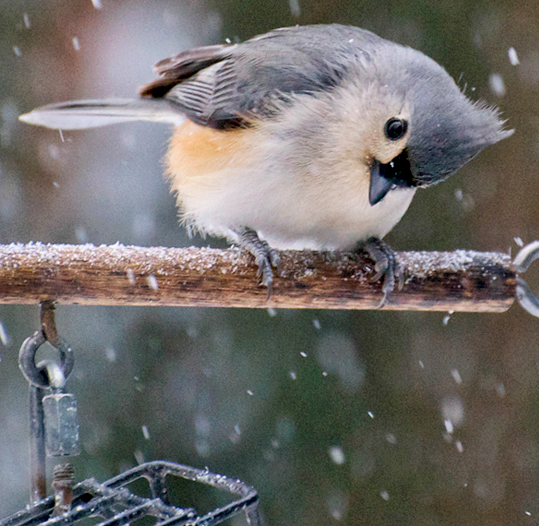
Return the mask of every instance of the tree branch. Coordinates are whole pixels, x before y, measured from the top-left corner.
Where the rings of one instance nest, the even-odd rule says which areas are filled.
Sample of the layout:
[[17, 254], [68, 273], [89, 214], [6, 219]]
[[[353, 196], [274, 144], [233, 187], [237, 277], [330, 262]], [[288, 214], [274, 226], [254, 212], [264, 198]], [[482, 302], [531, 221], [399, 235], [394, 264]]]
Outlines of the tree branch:
[[[365, 256], [346, 253], [283, 252], [270, 300], [267, 290], [258, 285], [257, 271], [251, 257], [238, 249], [136, 247], [132, 246], [54, 245], [32, 243], [0, 245], [0, 304], [34, 304], [50, 299], [61, 304], [111, 305], [206, 306], [217, 307], [351, 309], [376, 309], [381, 299], [381, 282], [372, 280], [374, 273], [372, 262]], [[411, 310], [501, 312], [509, 308], [515, 299], [516, 277], [509, 256], [499, 253], [483, 253], [467, 251], [445, 252], [400, 252], [398, 257], [404, 269], [405, 281], [404, 288], [391, 294], [383, 310]]]

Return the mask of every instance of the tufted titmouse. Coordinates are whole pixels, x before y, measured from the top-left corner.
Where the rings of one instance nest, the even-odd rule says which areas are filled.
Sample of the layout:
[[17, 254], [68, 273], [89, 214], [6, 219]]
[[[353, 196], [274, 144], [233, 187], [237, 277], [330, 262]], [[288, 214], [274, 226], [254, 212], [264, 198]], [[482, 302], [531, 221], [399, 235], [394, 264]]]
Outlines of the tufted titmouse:
[[385, 40], [366, 30], [335, 24], [278, 29], [240, 44], [214, 45], [193, 49], [157, 63], [156, 70], [161, 77], [140, 89], [140, 98], [76, 101], [44, 106], [20, 117], [23, 122], [59, 129], [78, 129], [136, 120], [167, 122], [176, 126], [166, 158], [166, 171], [179, 204], [182, 220], [190, 229], [227, 238], [253, 253], [264, 285], [271, 287], [274, 267], [278, 262], [277, 249], [333, 250], [360, 247], [369, 252], [383, 281], [383, 300], [394, 289], [396, 278], [402, 278], [393, 250], [381, 240], [404, 215], [417, 188], [427, 187], [446, 179], [483, 149], [513, 134], [504, 128], [496, 110], [466, 98], [443, 67], [420, 52]]

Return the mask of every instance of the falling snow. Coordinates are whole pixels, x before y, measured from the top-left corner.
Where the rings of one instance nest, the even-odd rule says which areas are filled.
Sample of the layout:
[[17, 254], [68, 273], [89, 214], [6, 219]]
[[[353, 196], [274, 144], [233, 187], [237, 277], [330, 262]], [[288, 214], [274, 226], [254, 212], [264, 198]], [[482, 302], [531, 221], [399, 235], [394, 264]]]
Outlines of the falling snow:
[[106, 358], [108, 362], [112, 363], [116, 361], [117, 359], [117, 353], [115, 349], [111, 347], [106, 347], [104, 353], [105, 351], [105, 358]]
[[142, 428], [142, 432], [145, 439], [148, 440], [150, 439], [150, 434], [147, 425], [143, 425]]
[[504, 81], [501, 75], [497, 73], [492, 73], [489, 77], [489, 86], [492, 93], [501, 98], [506, 94], [506, 90]]
[[151, 274], [146, 278], [148, 286], [148, 287], [153, 290], [158, 290], [159, 287], [157, 279], [155, 275]]
[[516, 66], [520, 64], [516, 49], [514, 47], [510, 47], [508, 50], [508, 57], [511, 65]]
[[11, 341], [11, 340], [6, 331], [3, 323], [1, 321], [0, 324], [0, 340], [2, 344], [4, 347], [8, 347], [10, 345]]
[[328, 449], [328, 451], [329, 455], [333, 463], [339, 465], [343, 464], [346, 460], [345, 455], [343, 449], [339, 446], [333, 446]]
[[462, 379], [458, 370], [456, 369], [452, 369], [451, 372], [451, 374], [456, 383], [460, 385], [461, 383], [462, 385]]
[[290, 11], [293, 17], [298, 17], [301, 15], [301, 10], [299, 2], [299, 0], [289, 0]]

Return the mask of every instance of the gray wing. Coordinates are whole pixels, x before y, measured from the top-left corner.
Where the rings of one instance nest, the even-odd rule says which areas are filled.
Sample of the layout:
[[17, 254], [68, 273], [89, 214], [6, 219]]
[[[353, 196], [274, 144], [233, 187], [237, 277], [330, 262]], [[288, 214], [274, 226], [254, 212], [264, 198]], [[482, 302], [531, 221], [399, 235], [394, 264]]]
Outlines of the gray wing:
[[156, 69], [161, 78], [143, 87], [139, 95], [148, 98], [165, 98], [195, 122], [216, 128], [225, 128], [247, 125], [251, 116], [271, 116], [275, 111], [274, 101], [277, 97], [286, 101], [288, 94], [311, 93], [333, 89], [346, 75], [349, 65], [359, 57], [364, 61], [369, 60], [375, 46], [392, 44], [368, 31], [353, 27], [336, 25], [302, 26], [279, 29], [240, 44], [202, 47], [185, 52], [157, 64]]

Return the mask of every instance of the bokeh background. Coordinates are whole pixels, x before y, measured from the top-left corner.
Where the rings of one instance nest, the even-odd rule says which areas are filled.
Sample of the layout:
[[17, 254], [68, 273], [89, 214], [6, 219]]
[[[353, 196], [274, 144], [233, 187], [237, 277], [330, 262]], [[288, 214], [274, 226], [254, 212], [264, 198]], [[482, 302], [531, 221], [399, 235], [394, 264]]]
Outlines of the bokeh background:
[[[60, 306], [56, 314], [61, 335], [76, 349], [76, 367], [67, 387], [78, 396], [82, 453], [74, 462], [78, 480], [92, 476], [102, 481], [144, 460], [167, 459], [238, 477], [258, 488], [268, 525], [539, 525], [539, 322], [517, 307], [504, 314], [465, 314], [259, 310]], [[177, 225], [175, 205], [160, 171], [170, 129], [156, 124], [134, 124], [63, 134], [20, 124], [16, 117], [38, 105], [70, 99], [133, 95], [137, 87], [152, 79], [154, 62], [193, 46], [245, 39], [282, 25], [337, 22], [356, 25], [425, 52], [446, 67], [468, 95], [499, 105], [516, 134], [486, 151], [447, 182], [418, 194], [408, 213], [387, 239], [397, 250], [450, 250], [458, 248], [517, 252], [516, 237], [528, 242], [539, 237], [539, 4], [534, 0], [463, 1], [269, 0], [47, 0], [1, 0], [0, 19], [0, 242], [107, 243], [178, 246], [193, 244], [223, 246], [220, 241], [191, 239]], [[28, 499], [27, 384], [17, 368], [20, 343], [38, 327], [38, 307], [0, 306], [0, 517], [24, 508]], [[219, 495], [190, 486], [181, 493], [186, 505], [209, 509], [222, 502]], [[529, 272], [529, 282], [537, 284], [538, 273]]]

